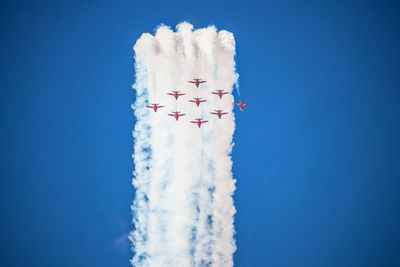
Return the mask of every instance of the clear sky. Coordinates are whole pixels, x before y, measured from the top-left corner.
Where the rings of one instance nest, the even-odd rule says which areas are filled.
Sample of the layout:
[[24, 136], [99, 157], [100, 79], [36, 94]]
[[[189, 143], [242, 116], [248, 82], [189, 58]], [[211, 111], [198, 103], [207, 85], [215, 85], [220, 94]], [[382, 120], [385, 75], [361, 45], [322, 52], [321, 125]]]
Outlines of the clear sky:
[[3, 2], [0, 11], [1, 29], [1, 125], [0, 212], [0, 266], [128, 266], [132, 255], [126, 236], [132, 228], [130, 206], [134, 193], [131, 183], [134, 118], [130, 106], [134, 99], [133, 45], [142, 32], [150, 32], [161, 23], [173, 26], [187, 19], [197, 28], [211, 24], [234, 33], [237, 44], [237, 58], [241, 95], [235, 98], [252, 104], [245, 112], [237, 112], [233, 170], [237, 183], [235, 201], [237, 212], [235, 224], [238, 249], [234, 257], [237, 266], [400, 266], [400, 154], [399, 135], [400, 68], [399, 5], [394, 1], [160, 1], [16, 1]]

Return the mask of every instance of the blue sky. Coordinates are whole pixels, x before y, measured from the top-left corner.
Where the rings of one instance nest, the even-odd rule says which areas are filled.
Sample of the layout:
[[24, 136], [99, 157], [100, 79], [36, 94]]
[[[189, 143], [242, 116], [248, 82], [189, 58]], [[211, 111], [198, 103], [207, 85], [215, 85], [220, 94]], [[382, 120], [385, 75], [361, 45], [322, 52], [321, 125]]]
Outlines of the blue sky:
[[132, 229], [130, 207], [134, 194], [131, 182], [133, 140], [131, 136], [134, 120], [130, 105], [135, 97], [131, 88], [134, 78], [132, 46], [142, 32], [150, 32], [161, 23], [173, 26], [186, 19], [197, 28], [212, 24], [235, 33], [241, 97], [234, 97], [252, 104], [245, 112], [237, 112], [233, 170], [237, 183], [235, 202], [238, 211], [235, 219], [237, 247], [234, 266], [400, 266], [400, 201], [399, 89], [400, 69], [399, 5], [394, 1], [270, 1], [145, 2], [118, 0], [114, 1], [9, 1], [0, 8], [2, 58], [0, 110], [1, 128], [0, 208], [1, 266], [129, 266], [130, 250], [126, 235]]

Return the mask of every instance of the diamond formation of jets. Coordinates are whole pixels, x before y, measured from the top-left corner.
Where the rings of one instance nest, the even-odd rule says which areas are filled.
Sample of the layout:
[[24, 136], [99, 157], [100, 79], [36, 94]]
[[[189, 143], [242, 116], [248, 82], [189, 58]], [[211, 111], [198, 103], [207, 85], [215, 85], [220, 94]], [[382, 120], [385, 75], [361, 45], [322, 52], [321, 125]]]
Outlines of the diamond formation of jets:
[[184, 93], [180, 93], [180, 91], [173, 91], [170, 93], [166, 93], [169, 95], [174, 96], [177, 101], [178, 99], [178, 97], [181, 96], [186, 95]]
[[158, 109], [163, 107], [165, 106], [160, 106], [160, 104], [156, 103], [158, 104], [151, 104], [151, 106], [147, 106], [147, 108], [153, 108], [156, 113]]
[[[197, 97], [187, 101], [197, 104], [195, 105], [199, 108], [200, 103], [206, 102], [208, 100]], [[168, 116], [174, 117], [177, 122], [181, 116], [187, 115], [180, 112], [182, 111], [175, 111], [168, 114]], [[197, 118], [193, 120], [195, 121], [190, 121], [190, 123], [195, 123], [200, 129], [202, 124], [208, 122], [208, 121], [201, 118]], [[210, 112], [210, 114], [218, 116], [219, 119], [222, 119], [222, 116], [229, 113], [222, 110], [215, 110], [214, 112]], [[174, 96], [178, 102], [178, 97], [186, 94], [179, 91], [172, 91], [167, 93], [169, 95]], [[187, 82], [192, 83], [198, 88], [201, 83], [205, 83], [206, 81], [196, 78], [192, 80]], [[221, 100], [222, 96], [229, 93], [229, 92], [222, 90], [216, 90], [210, 93], [218, 95]], [[152, 108], [156, 113], [159, 108], [165, 107], [157, 103], [153, 103], [146, 108]], [[234, 103], [234, 105], [238, 106], [242, 112], [244, 107], [250, 105], [240, 101], [238, 103]]]
[[200, 84], [200, 83], [204, 83], [207, 81], [202, 81], [202, 80], [198, 78], [194, 78], [193, 81], [187, 81], [190, 83], [196, 84], [194, 85], [198, 88]]
[[175, 117], [175, 118], [177, 122], [180, 116], [184, 116], [187, 114], [181, 114], [181, 113], [180, 111], [177, 111], [173, 112], [170, 114], [167, 115], [170, 116]]
[[223, 98], [221, 97], [225, 94], [229, 94], [229, 92], [224, 92], [224, 90], [217, 90], [214, 92], [210, 92], [213, 94], [218, 95], [221, 100]]
[[210, 114], [217, 115], [220, 120], [223, 114], [224, 115], [228, 114], [228, 112], [223, 112], [223, 110], [215, 110], [215, 112], [211, 112]]
[[208, 100], [203, 100], [200, 98], [193, 98], [193, 100], [189, 100], [189, 102], [196, 103], [197, 107], [199, 107], [199, 104], [203, 102], [205, 102]]
[[195, 121], [189, 121], [192, 123], [197, 124], [199, 128], [202, 126], [200, 125], [209, 121], [205, 121], [201, 119], [203, 118], [196, 118]]
[[238, 103], [234, 103], [234, 105], [239, 106], [240, 110], [243, 111], [243, 107], [248, 106], [250, 105], [248, 104], [243, 103], [245, 102], [239, 101]]

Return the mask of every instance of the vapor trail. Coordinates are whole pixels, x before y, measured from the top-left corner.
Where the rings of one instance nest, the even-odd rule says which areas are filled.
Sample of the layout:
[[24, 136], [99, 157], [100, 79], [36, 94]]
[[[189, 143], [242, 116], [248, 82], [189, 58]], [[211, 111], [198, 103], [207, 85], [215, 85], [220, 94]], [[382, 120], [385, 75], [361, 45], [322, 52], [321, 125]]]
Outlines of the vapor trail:
[[[133, 134], [135, 141], [133, 158], [135, 166], [133, 184], [137, 193], [132, 206], [135, 229], [130, 235], [135, 255], [130, 262], [135, 266], [233, 266], [232, 256], [236, 248], [234, 239], [233, 216], [235, 212], [232, 197], [235, 187], [235, 181], [232, 176], [232, 162], [230, 156], [233, 144], [232, 139], [235, 127], [233, 108], [233, 97], [230, 93], [221, 99], [210, 92], [219, 89], [231, 92], [238, 76], [234, 69], [235, 41], [231, 33], [211, 27], [195, 30], [191, 24], [183, 23], [177, 25], [176, 32], [165, 26], [159, 27], [154, 36], [145, 32], [134, 45], [135, 57], [136, 81], [133, 87], [136, 92], [136, 101], [133, 106], [137, 122]], [[209, 121], [200, 128], [188, 122], [195, 118], [202, 118]], [[201, 97], [208, 100], [198, 107], [187, 101], [194, 97]], [[221, 119], [209, 113], [217, 108], [230, 112]], [[187, 115], [176, 120], [166, 114], [174, 111], [181, 111]], [[197, 87], [187, 82], [195, 77], [208, 81]], [[173, 90], [187, 94], [177, 100], [166, 93]], [[146, 107], [153, 102], [166, 106], [156, 112]]]

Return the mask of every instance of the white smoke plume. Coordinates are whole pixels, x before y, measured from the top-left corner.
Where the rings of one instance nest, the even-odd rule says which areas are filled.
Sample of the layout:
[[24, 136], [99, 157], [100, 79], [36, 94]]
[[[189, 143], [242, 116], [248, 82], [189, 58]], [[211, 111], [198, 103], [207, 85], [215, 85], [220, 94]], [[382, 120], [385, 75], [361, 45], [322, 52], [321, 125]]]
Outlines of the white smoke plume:
[[[223, 30], [219, 31], [213, 26], [196, 30], [187, 22], [177, 25], [175, 32], [166, 26], [160, 26], [154, 36], [145, 32], [137, 41], [134, 47], [135, 55], [136, 82], [133, 87], [136, 92], [136, 102], [132, 105], [137, 120], [133, 133], [135, 142], [133, 156], [135, 168], [133, 182], [135, 188], [136, 196], [132, 206], [134, 229], [130, 235], [134, 252], [131, 262], [133, 266], [233, 266], [233, 254], [236, 248], [234, 236], [233, 216], [235, 212], [232, 196], [235, 189], [235, 181], [232, 176], [232, 161], [230, 156], [233, 144], [232, 139], [235, 127], [232, 90], [238, 76], [235, 70], [235, 41], [232, 33]], [[209, 113], [219, 108], [229, 113], [220, 119]], [[187, 81], [197, 78], [207, 81], [197, 88]], [[188, 101], [194, 97], [201, 97], [207, 101], [198, 106]], [[190, 122], [196, 118], [202, 118], [209, 121], [200, 127]], [[180, 111], [186, 115], [178, 119], [166, 115], [174, 111]], [[210, 92], [222, 89], [230, 93], [220, 98]], [[167, 95], [172, 89], [185, 94], [176, 100], [173, 96]], [[155, 112], [146, 106], [157, 103], [164, 106]]]

